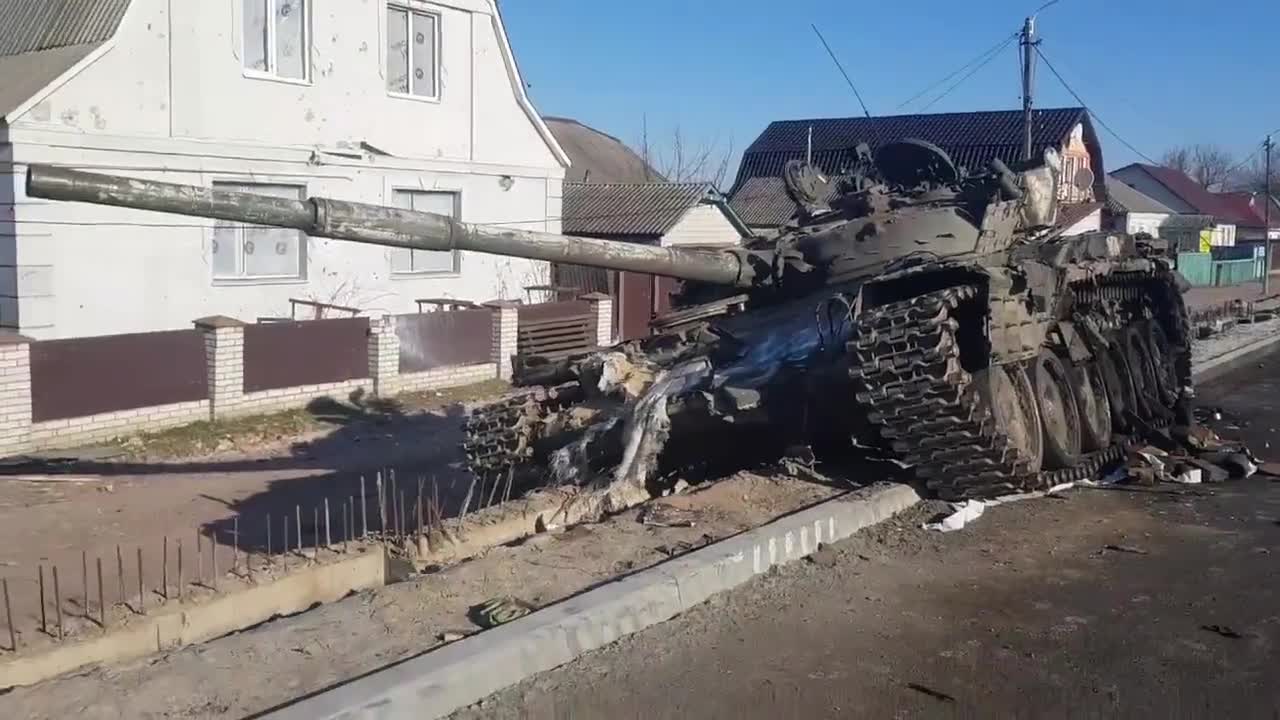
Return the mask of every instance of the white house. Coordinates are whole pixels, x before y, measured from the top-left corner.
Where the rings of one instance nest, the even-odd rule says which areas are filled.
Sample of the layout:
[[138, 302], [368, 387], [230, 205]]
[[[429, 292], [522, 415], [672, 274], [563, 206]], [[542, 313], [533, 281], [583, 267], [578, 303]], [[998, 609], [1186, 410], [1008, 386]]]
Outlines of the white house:
[[[1132, 164], [1111, 172], [1109, 176], [1172, 211], [1171, 219], [1184, 216], [1206, 221], [1200, 231], [1196, 231], [1192, 236], [1204, 235], [1208, 245], [1215, 247], [1235, 246], [1238, 225], [1249, 222], [1239, 216], [1231, 205], [1202, 187], [1184, 173], [1174, 169], [1142, 164]], [[1197, 237], [1194, 245], [1180, 240], [1179, 245], [1184, 250], [1195, 251], [1201, 242]], [[1186, 221], [1181, 226], [1186, 233], [1192, 232]], [[1169, 239], [1169, 228], [1165, 227], [1163, 237]]]
[[416, 297], [452, 297], [479, 301], [523, 296], [521, 287], [548, 282], [545, 264], [471, 253], [416, 253], [189, 218], [74, 203], [50, 203], [26, 197], [23, 180], [28, 163], [48, 163], [122, 175], [296, 197], [317, 196], [454, 213], [466, 221], [559, 232], [562, 182], [569, 161], [527, 98], [495, 0], [365, 0], [357, 2], [302, 0], [16, 0], [0, 5], [0, 326], [40, 339], [183, 328], [199, 317], [218, 313], [244, 319], [288, 315], [292, 298], [356, 307], [368, 314], [413, 311]]

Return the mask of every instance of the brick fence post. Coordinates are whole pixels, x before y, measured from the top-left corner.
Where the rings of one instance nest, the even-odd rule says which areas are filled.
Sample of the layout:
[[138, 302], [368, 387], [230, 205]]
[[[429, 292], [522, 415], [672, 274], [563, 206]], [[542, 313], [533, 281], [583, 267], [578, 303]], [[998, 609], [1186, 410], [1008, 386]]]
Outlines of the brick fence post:
[[30, 347], [31, 339], [15, 333], [0, 333], [0, 456], [19, 454], [31, 449], [32, 403], [32, 393], [30, 367]]
[[512, 357], [516, 355], [518, 347], [518, 305], [504, 301], [495, 301], [484, 304], [493, 311], [492, 334], [492, 360], [497, 364], [497, 378], [509, 381], [513, 375]]
[[232, 415], [244, 396], [244, 322], [225, 316], [210, 316], [195, 321], [195, 326], [204, 334], [211, 420]]
[[588, 302], [595, 319], [597, 345], [602, 347], [612, 345], [613, 341], [613, 303], [610, 295], [603, 293], [596, 292], [583, 295], [579, 298]]
[[389, 398], [400, 392], [400, 378], [399, 367], [400, 345], [394, 316], [386, 315], [371, 320], [368, 339], [368, 357], [370, 378], [374, 397]]

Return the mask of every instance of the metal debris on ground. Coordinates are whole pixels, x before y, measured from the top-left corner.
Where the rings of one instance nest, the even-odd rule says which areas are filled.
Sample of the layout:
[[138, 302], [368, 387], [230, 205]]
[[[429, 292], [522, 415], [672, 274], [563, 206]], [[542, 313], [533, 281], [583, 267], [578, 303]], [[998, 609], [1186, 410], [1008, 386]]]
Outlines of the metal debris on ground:
[[1108, 544], [1103, 547], [1103, 550], [1110, 551], [1144, 555], [1149, 554], [1146, 550], [1137, 547], [1113, 544]]
[[499, 596], [491, 599], [472, 608], [469, 614], [472, 620], [479, 626], [486, 629], [498, 626], [527, 615], [535, 609], [531, 604], [512, 596]]
[[638, 519], [644, 525], [669, 528], [674, 527], [694, 527], [698, 515], [693, 511], [676, 507], [663, 503], [655, 503], [645, 507]]
[[1202, 629], [1219, 635], [1226, 638], [1233, 639], [1244, 639], [1245, 635], [1242, 634], [1228, 626], [1215, 624], [1203, 625]]

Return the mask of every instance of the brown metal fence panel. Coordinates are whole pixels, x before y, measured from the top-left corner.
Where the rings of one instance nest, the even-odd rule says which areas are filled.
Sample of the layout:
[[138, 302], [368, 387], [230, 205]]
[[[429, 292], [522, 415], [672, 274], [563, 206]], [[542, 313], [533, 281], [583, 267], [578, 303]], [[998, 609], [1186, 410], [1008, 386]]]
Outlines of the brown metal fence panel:
[[342, 318], [292, 322], [276, 322], [247, 325], [244, 329], [244, 392], [251, 392], [297, 386], [340, 382], [369, 377], [368, 348], [369, 318]]
[[492, 331], [495, 313], [487, 309], [470, 309], [402, 315], [396, 316], [396, 331], [399, 341], [399, 368], [401, 373], [418, 372], [440, 367], [483, 363], [492, 361]]
[[517, 354], [522, 356], [537, 355], [549, 358], [560, 357], [592, 348], [596, 345], [595, 317], [587, 301], [567, 301], [521, 306], [518, 310], [518, 335]]
[[36, 422], [86, 416], [102, 413], [208, 399], [208, 381], [203, 334], [194, 329], [186, 330], [39, 341], [31, 343], [32, 420]]

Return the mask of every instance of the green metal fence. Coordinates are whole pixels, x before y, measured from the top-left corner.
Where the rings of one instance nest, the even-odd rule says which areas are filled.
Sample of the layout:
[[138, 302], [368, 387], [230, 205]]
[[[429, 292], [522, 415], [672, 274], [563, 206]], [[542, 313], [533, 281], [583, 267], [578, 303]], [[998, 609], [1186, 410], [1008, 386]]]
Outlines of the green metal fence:
[[1177, 268], [1192, 286], [1231, 286], [1255, 281], [1261, 278], [1265, 261], [1259, 257], [1233, 260], [1213, 260], [1210, 253], [1179, 253], [1177, 257]]
[[1192, 286], [1212, 286], [1214, 282], [1212, 255], [1205, 253], [1178, 253], [1176, 264], [1178, 270]]

